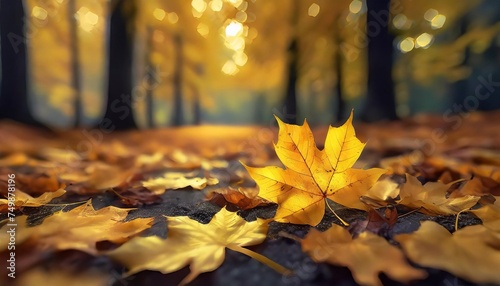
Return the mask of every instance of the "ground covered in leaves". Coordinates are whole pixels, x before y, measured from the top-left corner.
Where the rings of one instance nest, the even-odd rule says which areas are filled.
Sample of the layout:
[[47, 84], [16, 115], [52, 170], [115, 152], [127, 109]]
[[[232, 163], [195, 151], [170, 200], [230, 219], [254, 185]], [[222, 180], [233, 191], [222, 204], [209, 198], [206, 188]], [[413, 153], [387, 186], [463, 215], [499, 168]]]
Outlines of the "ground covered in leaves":
[[[37, 285], [42, 281], [50, 285], [175, 285], [191, 276], [190, 285], [354, 285], [358, 283], [393, 285], [410, 282], [416, 285], [435, 285], [500, 284], [497, 268], [500, 262], [500, 135], [497, 131], [500, 113], [461, 114], [460, 120], [448, 123], [438, 117], [422, 116], [398, 122], [369, 125], [355, 124], [357, 137], [367, 145], [352, 168], [368, 170], [378, 168], [387, 170], [373, 185], [341, 191], [318, 190], [329, 199], [308, 213], [318, 201], [301, 206], [279, 194], [259, 197], [258, 182], [262, 193], [267, 181], [249, 175], [244, 166], [275, 168], [269, 166], [290, 167], [279, 153], [279, 133], [286, 129], [282, 126], [248, 127], [203, 126], [156, 130], [121, 132], [93, 129], [58, 132], [38, 130], [8, 122], [0, 122], [0, 189], [4, 200], [0, 200], [1, 238], [1, 266], [15, 253], [15, 279], [10, 278], [7, 267], [0, 267], [0, 285]], [[292, 272], [285, 274], [243, 254], [241, 247], [262, 255]], [[320, 150], [326, 150], [328, 127], [313, 128], [314, 139]], [[276, 191], [296, 190], [305, 179], [294, 178], [293, 182]], [[11, 222], [16, 222], [15, 250], [9, 249]], [[299, 155], [305, 133], [290, 141], [296, 143]], [[291, 126], [290, 133], [305, 132]], [[219, 258], [222, 265], [211, 266]], [[316, 222], [318, 208], [323, 211]], [[220, 240], [233, 239], [228, 245]], [[293, 144], [283, 147], [287, 153]], [[159, 236], [159, 240], [142, 240]], [[207, 226], [207, 232], [196, 232]]]

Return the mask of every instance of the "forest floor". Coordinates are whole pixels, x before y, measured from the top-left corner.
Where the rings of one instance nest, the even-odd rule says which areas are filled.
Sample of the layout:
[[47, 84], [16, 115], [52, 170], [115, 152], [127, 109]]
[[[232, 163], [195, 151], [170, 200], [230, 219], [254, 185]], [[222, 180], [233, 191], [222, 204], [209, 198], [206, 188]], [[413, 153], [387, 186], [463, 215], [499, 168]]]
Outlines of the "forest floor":
[[[15, 257], [16, 279], [8, 278], [9, 268], [4, 266], [11, 254], [6, 242], [1, 241], [0, 264], [0, 285], [7, 285], [139, 285], [177, 285], [189, 272], [189, 266], [170, 274], [147, 270], [125, 277], [126, 268], [102, 253], [121, 245], [112, 239], [92, 242], [86, 247], [65, 246], [66, 240], [76, 239], [67, 231], [76, 220], [63, 221], [44, 230], [44, 224], [54, 213], [71, 211], [90, 199], [95, 210], [111, 206], [134, 209], [128, 212], [126, 222], [139, 218], [153, 218], [152, 226], [132, 235], [169, 237], [164, 216], [186, 216], [205, 224], [225, 205], [247, 221], [253, 221], [257, 218], [274, 218], [278, 205], [263, 202], [251, 207], [233, 202], [216, 192], [232, 187], [254, 188], [255, 184], [241, 163], [251, 166], [282, 166], [275, 154], [273, 144], [277, 140], [278, 126], [198, 126], [109, 133], [99, 129], [88, 129], [52, 132], [35, 129], [10, 122], [0, 122], [0, 194], [8, 198], [9, 174], [15, 174], [16, 202], [15, 209], [8, 208], [7, 201], [0, 202], [0, 221], [14, 215], [17, 221]], [[500, 197], [500, 112], [462, 114], [447, 122], [438, 116], [421, 116], [390, 123], [354, 124], [357, 137], [367, 145], [354, 168], [380, 167], [389, 170], [384, 177], [400, 185], [405, 183], [407, 174], [417, 177], [421, 183], [440, 181], [446, 183], [464, 179], [448, 191], [480, 197], [476, 208]], [[261, 244], [248, 247], [293, 271], [293, 275], [283, 276], [258, 261], [228, 249], [223, 264], [214, 271], [201, 274], [188, 285], [357, 285], [348, 267], [315, 262], [301, 248], [301, 243], [282, 234], [304, 239], [312, 226], [271, 222], [266, 240]], [[383, 210], [394, 205], [400, 217], [378, 233], [394, 245], [399, 245], [393, 238], [399, 234], [416, 232], [422, 221], [435, 221], [452, 233], [467, 226], [481, 224], [481, 219], [469, 212], [447, 215], [432, 215], [418, 208], [412, 209], [388, 200], [385, 205], [374, 207]], [[411, 285], [467, 285], [484, 281], [462, 278], [440, 269], [422, 266], [412, 262], [415, 267], [425, 269], [428, 277]], [[159, 178], [169, 179], [169, 173], [175, 179], [197, 179], [193, 187], [147, 187], [142, 183]], [[337, 214], [351, 225], [367, 219], [366, 211], [345, 207], [331, 202]], [[333, 224], [342, 224], [328, 208], [322, 220], [316, 228], [324, 232]], [[327, 126], [313, 128], [315, 140], [321, 150], [328, 130]], [[383, 274], [379, 274], [383, 285], [400, 285]], [[5, 232], [8, 221], [2, 221], [0, 237], [8, 239]], [[463, 187], [474, 179], [476, 188]], [[59, 189], [65, 189], [65, 194], [54, 195]], [[19, 219], [27, 217], [26, 226]], [[27, 231], [37, 227], [34, 232]]]

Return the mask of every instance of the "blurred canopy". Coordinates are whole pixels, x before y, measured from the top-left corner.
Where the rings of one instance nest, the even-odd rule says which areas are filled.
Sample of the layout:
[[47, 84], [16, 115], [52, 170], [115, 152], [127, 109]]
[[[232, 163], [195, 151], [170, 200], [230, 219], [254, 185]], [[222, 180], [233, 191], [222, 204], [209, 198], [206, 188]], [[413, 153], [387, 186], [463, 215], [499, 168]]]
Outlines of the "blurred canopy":
[[355, 107], [357, 117], [368, 120], [392, 119], [424, 112], [445, 113], [456, 104], [465, 104], [484, 81], [491, 81], [488, 98], [480, 99], [474, 109], [486, 110], [500, 108], [499, 72], [500, 22], [500, 2], [495, 0], [440, 1], [422, 0], [335, 0], [147, 0], [28, 0], [22, 1], [0, 0], [1, 15], [2, 87], [0, 97], [0, 116], [17, 119], [32, 124], [38, 122], [55, 127], [94, 126], [106, 118], [127, 128], [135, 125], [142, 128], [202, 123], [247, 124], [270, 124], [274, 113], [287, 122], [301, 122], [306, 117], [311, 124], [331, 124], [344, 118]]

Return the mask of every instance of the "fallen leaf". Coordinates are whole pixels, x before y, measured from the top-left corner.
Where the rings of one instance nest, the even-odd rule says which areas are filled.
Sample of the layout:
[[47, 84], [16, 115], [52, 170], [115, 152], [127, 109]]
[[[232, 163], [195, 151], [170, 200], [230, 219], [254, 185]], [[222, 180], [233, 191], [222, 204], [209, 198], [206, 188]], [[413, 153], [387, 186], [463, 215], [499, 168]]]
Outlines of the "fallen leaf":
[[479, 201], [480, 197], [467, 195], [462, 197], [454, 198], [447, 198], [447, 190], [457, 181], [446, 184], [439, 182], [428, 182], [423, 186], [416, 177], [406, 174], [406, 181], [401, 188], [400, 193], [400, 200], [398, 203], [413, 209], [420, 209], [420, 212], [430, 215], [451, 215], [470, 208], [475, 205]]
[[246, 210], [254, 208], [258, 206], [262, 206], [272, 204], [268, 201], [257, 196], [259, 192], [257, 188], [245, 188], [241, 187], [237, 189], [234, 189], [230, 187], [226, 188], [216, 189], [209, 192], [206, 197], [205, 200], [209, 201], [221, 207], [223, 207], [228, 204], [234, 206], [238, 209], [242, 210]]
[[474, 283], [500, 283], [500, 271], [497, 270], [500, 263], [500, 233], [496, 233], [482, 225], [467, 226], [451, 234], [447, 229], [435, 222], [431, 221], [424, 221], [416, 232], [409, 234], [403, 234], [395, 236], [395, 240], [399, 242], [410, 260], [422, 266], [441, 269]]
[[452, 152], [449, 154], [456, 158], [468, 159], [473, 162], [488, 165], [493, 165], [500, 166], [500, 152], [497, 150], [493, 150], [481, 148], [466, 148], [468, 149], [463, 149]]
[[[24, 153], [22, 153], [17, 152], [9, 155], [0, 159], [0, 166], [9, 166], [28, 165], [32, 165], [34, 160], [30, 158]], [[32, 164], [27, 164], [30, 163]]]
[[390, 232], [396, 223], [398, 219], [398, 214], [397, 209], [391, 205], [384, 208], [382, 214], [376, 209], [372, 209], [368, 211], [367, 215], [367, 219], [363, 220], [359, 220], [355, 221], [349, 225], [349, 231], [353, 237], [356, 237], [365, 231], [368, 231], [381, 236], [385, 237], [389, 237]]
[[215, 185], [219, 182], [217, 178], [203, 178], [199, 177], [187, 178], [181, 173], [175, 173], [176, 175], [169, 174], [167, 173], [164, 177], [153, 178], [143, 182], [142, 185], [156, 194], [159, 195], [163, 194], [167, 189], [179, 189], [189, 187], [200, 190], [205, 188], [208, 185]]
[[164, 159], [164, 155], [161, 153], [159, 153], [158, 152], [151, 155], [147, 154], [142, 154], [137, 157], [136, 156], [135, 163], [134, 162], [135, 167], [145, 167], [159, 165]]
[[172, 217], [167, 217], [168, 229], [168, 236], [165, 240], [157, 236], [141, 237], [136, 237], [118, 248], [108, 253], [111, 258], [121, 263], [129, 269], [128, 276], [143, 270], [152, 270], [159, 271], [165, 274], [173, 272], [189, 265], [191, 271], [183, 280], [181, 284], [189, 283], [201, 273], [213, 271], [219, 267], [224, 261], [226, 248], [254, 257], [255, 253], [242, 247], [260, 244], [265, 240], [268, 228], [267, 221], [261, 219], [251, 222], [246, 221], [233, 212], [229, 212], [224, 207], [216, 214], [208, 224], [202, 224], [186, 216]]
[[47, 193], [48, 192], [54, 192], [61, 188], [61, 184], [58, 179], [56, 174], [52, 173], [47, 173], [23, 174], [16, 174], [16, 187], [31, 195]]
[[16, 278], [13, 284], [7, 284], [14, 286], [39, 285], [41, 280], [45, 285], [58, 286], [65, 286], [69, 285], [76, 286], [85, 286], [89, 285], [96, 286], [105, 286], [109, 285], [112, 277], [103, 271], [97, 271], [90, 269], [76, 273], [66, 271], [62, 271], [59, 269], [47, 269], [47, 267], [40, 266], [32, 269]]
[[461, 188], [451, 193], [450, 196], [451, 198], [466, 196], [464, 195], [483, 196], [493, 195], [500, 196], [500, 183], [490, 178], [477, 175], [473, 178], [465, 183]]
[[[134, 175], [134, 171], [131, 169], [125, 169], [97, 161], [98, 162], [93, 162], [86, 166], [83, 171], [67, 172], [59, 176], [68, 186], [73, 191], [83, 194], [91, 193], [115, 187], [125, 182]], [[79, 187], [74, 190], [75, 185]]]
[[399, 184], [391, 180], [389, 176], [385, 178], [378, 181], [360, 198], [362, 202], [367, 203], [362, 199], [369, 199], [372, 203], [376, 203], [378, 205], [371, 205], [374, 207], [388, 206], [386, 205], [395, 203], [394, 199], [398, 196], [400, 191], [399, 188]]
[[484, 226], [492, 230], [500, 233], [500, 203], [499, 201], [500, 197], [498, 197], [496, 203], [497, 204], [492, 204], [486, 205], [478, 209], [477, 209], [470, 211], [472, 213], [479, 218], [480, 218]]
[[[42, 206], [48, 203], [53, 199], [62, 196], [67, 192], [62, 188], [54, 192], [48, 192], [44, 193], [38, 197], [35, 198], [17, 189], [13, 194], [14, 201], [13, 201], [15, 210], [23, 207], [37, 207]], [[9, 198], [5, 199], [0, 199], [0, 213], [6, 212], [8, 208]]]
[[426, 272], [422, 270], [414, 268], [407, 262], [402, 252], [396, 247], [387, 242], [385, 239], [370, 232], [363, 232], [355, 239], [352, 238], [350, 233], [344, 228], [334, 224], [331, 228], [324, 232], [312, 229], [302, 241], [302, 250], [310, 255], [315, 262], [326, 262], [335, 265], [348, 267], [351, 271], [352, 275], [356, 282], [362, 285], [383, 285], [377, 276], [383, 271], [388, 277], [396, 281], [404, 283], [408, 283], [413, 280], [426, 278]]
[[135, 181], [133, 177], [130, 182], [126, 182], [116, 187], [115, 187], [110, 191], [119, 198], [121, 203], [126, 206], [137, 207], [144, 205], [149, 205], [157, 203], [161, 203], [163, 200], [160, 196], [152, 192], [148, 189], [142, 186], [141, 182]]
[[[97, 210], [94, 209], [90, 201], [67, 212], [60, 211], [53, 214], [52, 216], [45, 218], [42, 224], [31, 227], [26, 224], [26, 216], [15, 217], [18, 225], [16, 229], [16, 244], [20, 244], [25, 240], [29, 238], [35, 240], [40, 250], [57, 250], [74, 249], [83, 251], [97, 256], [96, 242], [103, 241], [110, 241], [116, 243], [123, 243], [131, 237], [150, 227], [154, 218], [140, 218], [125, 222], [123, 221], [131, 209], [122, 209], [110, 206]], [[8, 225], [4, 225], [1, 229], [0, 236], [1, 240], [0, 249], [6, 249], [8, 240]]]
[[258, 168], [245, 166], [251, 176], [256, 182], [260, 189], [259, 196], [267, 200], [277, 203], [278, 207], [275, 217], [276, 221], [302, 224], [317, 225], [324, 216], [326, 199], [329, 198], [335, 202], [351, 208], [367, 209], [366, 205], [359, 201], [360, 196], [365, 194], [386, 170], [373, 168], [375, 169], [364, 170], [351, 168], [362, 152], [364, 145], [356, 137], [352, 122], [353, 113], [345, 124], [338, 128], [330, 127], [325, 142], [325, 148], [320, 151], [315, 144], [313, 135], [306, 121], [302, 126], [290, 125], [284, 123], [276, 117], [279, 127], [278, 142], [274, 145], [277, 156], [286, 167], [285, 170], [279, 167], [273, 166]]
[[42, 148], [38, 153], [39, 156], [49, 161], [61, 163], [68, 165], [73, 164], [76, 162], [83, 160], [79, 153], [68, 147], [67, 149], [49, 148]]
[[151, 191], [144, 187], [138, 186], [139, 187], [134, 187], [124, 190], [120, 191], [116, 191], [116, 188], [113, 188], [113, 193], [119, 198], [121, 203], [126, 206], [133, 207], [138, 207], [140, 206], [160, 203], [164, 200], [160, 196], [156, 194], [151, 192]]
[[96, 163], [87, 167], [85, 170], [89, 175], [88, 179], [85, 183], [94, 188], [100, 190], [111, 188], [119, 185], [124, 182], [133, 175], [133, 170], [123, 170], [122, 168], [102, 163]]

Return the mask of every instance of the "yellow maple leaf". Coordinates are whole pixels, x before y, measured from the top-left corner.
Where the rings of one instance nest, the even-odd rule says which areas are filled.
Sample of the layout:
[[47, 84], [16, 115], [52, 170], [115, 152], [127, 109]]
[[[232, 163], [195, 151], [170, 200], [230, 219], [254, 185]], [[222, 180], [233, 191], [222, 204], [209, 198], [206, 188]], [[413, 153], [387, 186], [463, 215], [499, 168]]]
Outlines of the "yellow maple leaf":
[[39, 285], [40, 281], [44, 281], [44, 284], [54, 286], [65, 286], [69, 285], [74, 286], [86, 286], [90, 285], [95, 286], [101, 286], [110, 285], [110, 282], [113, 277], [111, 273], [106, 273], [106, 270], [86, 269], [80, 269], [77, 271], [69, 271], [63, 268], [62, 269], [55, 266], [45, 264], [28, 270], [17, 277], [14, 284], [2, 284], [5, 285], [18, 286], [35, 285]]
[[[152, 226], [153, 218], [140, 218], [129, 221], [123, 222], [128, 213], [132, 209], [123, 209], [110, 206], [97, 210], [94, 209], [90, 201], [85, 204], [75, 208], [67, 212], [60, 211], [49, 217], [45, 218], [42, 224], [31, 227], [27, 225], [26, 216], [16, 217], [17, 228], [16, 229], [16, 244], [20, 244], [27, 239], [33, 239], [41, 250], [50, 249], [62, 250], [71, 249], [80, 250], [94, 255], [98, 252], [95, 246], [96, 242], [108, 240], [117, 243], [123, 243], [131, 237]], [[0, 249], [6, 249], [9, 240], [7, 231], [11, 227], [7, 224], [0, 229], [0, 238], [2, 242], [0, 245]]]
[[194, 189], [200, 190], [204, 189], [208, 185], [215, 185], [219, 183], [218, 178], [213, 178], [191, 177], [189, 178], [185, 176], [186, 174], [175, 172], [170, 173], [166, 173], [164, 176], [156, 178], [152, 178], [141, 183], [146, 188], [158, 195], [162, 195], [167, 189], [178, 189], [182, 188], [191, 187]]
[[336, 265], [348, 267], [351, 271], [356, 282], [362, 285], [383, 285], [377, 276], [383, 271], [389, 278], [406, 284], [412, 280], [421, 279], [426, 277], [426, 272], [422, 270], [412, 267], [406, 260], [401, 250], [387, 242], [385, 239], [370, 232], [363, 232], [355, 239], [352, 238], [350, 233], [344, 228], [334, 224], [331, 228], [323, 233], [313, 228], [301, 242], [303, 251], [309, 254], [315, 262], [327, 262]]
[[128, 275], [145, 270], [155, 270], [164, 273], [171, 273], [189, 265], [191, 272], [183, 280], [181, 284], [189, 283], [201, 273], [215, 270], [223, 263], [226, 248], [245, 254], [262, 262], [278, 271], [286, 274], [287, 270], [263, 256], [242, 247], [260, 244], [265, 240], [268, 228], [267, 220], [258, 219], [252, 222], [248, 222], [233, 212], [229, 212], [224, 208], [215, 214], [209, 224], [202, 224], [186, 216], [172, 217], [167, 217], [168, 229], [168, 236], [166, 240], [156, 236], [142, 237], [136, 237], [118, 248], [108, 253], [110, 257], [125, 265], [129, 270]]
[[400, 243], [408, 258], [414, 262], [425, 267], [430, 267], [444, 270], [464, 279], [477, 283], [500, 283], [500, 273], [497, 268], [500, 264], [500, 233], [495, 232], [482, 225], [475, 225], [462, 228], [452, 234], [445, 228], [437, 223], [432, 221], [424, 221], [416, 232], [409, 234], [402, 234], [395, 236], [395, 240]]
[[[67, 192], [61, 188], [54, 192], [46, 192], [39, 196], [35, 198], [26, 193], [19, 190], [15, 191], [13, 199], [14, 208], [19, 209], [17, 208], [24, 207], [38, 207], [46, 204], [53, 199], [62, 196]], [[0, 213], [6, 211], [9, 202], [9, 198], [5, 199], [0, 199]]]
[[312, 132], [305, 120], [302, 126], [285, 124], [277, 118], [279, 126], [278, 142], [274, 145], [276, 153], [286, 169], [274, 166], [259, 168], [244, 166], [261, 189], [258, 196], [278, 204], [278, 209], [275, 217], [277, 221], [301, 224], [318, 225], [324, 215], [326, 198], [348, 207], [362, 209], [368, 208], [359, 199], [378, 179], [386, 170], [376, 168], [365, 170], [351, 168], [360, 156], [364, 146], [356, 137], [352, 123], [353, 112], [346, 123], [338, 128], [329, 127], [323, 150], [319, 150], [315, 143]]
[[421, 212], [431, 215], [451, 215], [470, 208], [476, 204], [481, 197], [468, 195], [456, 198], [448, 198], [446, 195], [447, 190], [454, 184], [458, 182], [457, 181], [446, 184], [439, 182], [428, 182], [423, 186], [416, 177], [406, 174], [406, 181], [401, 188], [400, 193], [400, 201], [397, 203], [412, 208], [417, 209], [421, 208]]
[[489, 204], [477, 209], [470, 211], [472, 213], [479, 218], [480, 218], [484, 226], [492, 230], [500, 233], [500, 197], [496, 197], [495, 204]]

